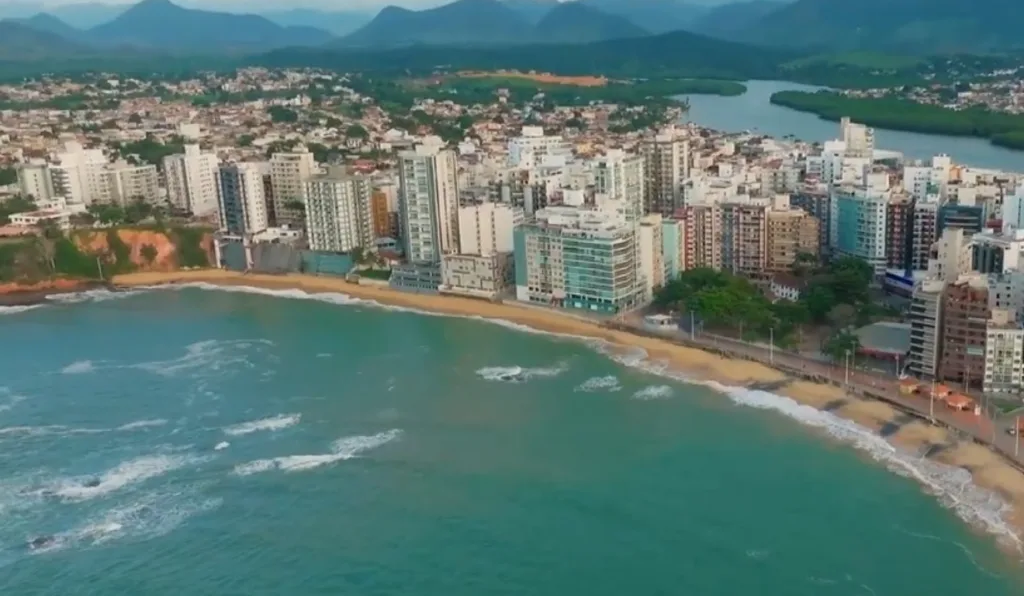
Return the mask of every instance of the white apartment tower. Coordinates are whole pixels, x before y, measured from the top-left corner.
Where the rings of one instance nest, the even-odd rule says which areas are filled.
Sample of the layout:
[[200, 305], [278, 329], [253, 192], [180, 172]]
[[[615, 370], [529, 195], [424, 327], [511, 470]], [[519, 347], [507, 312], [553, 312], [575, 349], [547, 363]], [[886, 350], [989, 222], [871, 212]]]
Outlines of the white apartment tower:
[[511, 253], [514, 248], [514, 229], [524, 221], [524, 214], [521, 208], [505, 204], [483, 203], [478, 205], [461, 206], [458, 211], [460, 254], [486, 256], [498, 253]]
[[116, 204], [125, 205], [138, 201], [154, 204], [158, 203], [160, 199], [159, 176], [155, 165], [134, 165], [124, 162], [119, 162], [109, 166], [107, 173], [107, 183], [110, 188], [110, 200]]
[[677, 137], [673, 128], [662, 132], [644, 143], [644, 155], [646, 162], [646, 177], [644, 207], [645, 213], [658, 213], [664, 216], [671, 216], [675, 211], [683, 206], [683, 185], [689, 174], [689, 148], [688, 141]]
[[49, 167], [45, 162], [35, 162], [21, 165], [17, 170], [20, 193], [33, 198], [36, 203], [45, 203], [53, 199], [55, 195]]
[[842, 117], [840, 125], [841, 137], [846, 146], [846, 155], [850, 157], [872, 159], [874, 150], [874, 133], [873, 129], [862, 124], [854, 123], [847, 117]]
[[218, 173], [219, 161], [216, 155], [211, 153], [202, 153], [198, 145], [191, 144], [184, 147], [184, 153], [165, 157], [163, 163], [169, 202], [173, 208], [198, 216], [204, 216], [217, 212], [219, 207], [218, 190]]
[[457, 160], [454, 152], [445, 148], [438, 137], [429, 137], [413, 150], [402, 152], [399, 156], [399, 170], [400, 182], [399, 205], [400, 223], [406, 259], [412, 263], [439, 264], [443, 254], [453, 253], [459, 250], [458, 235], [458, 202], [459, 190]]
[[635, 224], [643, 214], [645, 191], [645, 164], [643, 156], [625, 153], [621, 149], [608, 150], [608, 154], [597, 160], [594, 165], [594, 172], [597, 193], [605, 194], [610, 199], [616, 202], [617, 207], [625, 216], [627, 222]]
[[230, 235], [245, 238], [268, 229], [268, 216], [265, 205], [263, 179], [258, 164], [248, 163], [238, 163], [236, 164], [224, 164], [219, 169], [220, 222], [222, 231]]
[[64, 151], [57, 156], [59, 164], [50, 167], [54, 195], [64, 196], [69, 205], [101, 203], [111, 202], [110, 187], [105, 174], [107, 160], [102, 151], [98, 149], [85, 150], [78, 142], [67, 142]]
[[372, 217], [372, 184], [366, 177], [346, 175], [343, 168], [333, 168], [326, 174], [312, 177], [306, 183], [306, 221], [307, 235], [310, 249], [317, 251], [340, 252], [349, 252], [358, 247], [368, 250], [374, 249], [374, 235]]
[[312, 153], [300, 147], [298, 151], [272, 154], [270, 162], [274, 212], [277, 224], [298, 224], [302, 219], [302, 208], [295, 208], [296, 203], [305, 203], [305, 197], [306, 183], [310, 178], [318, 173], [316, 163]]
[[524, 126], [519, 137], [515, 137], [509, 140], [508, 147], [508, 165], [512, 168], [534, 169], [544, 166], [557, 167], [564, 166], [571, 156], [571, 149], [560, 135], [545, 135], [543, 128], [538, 126]]

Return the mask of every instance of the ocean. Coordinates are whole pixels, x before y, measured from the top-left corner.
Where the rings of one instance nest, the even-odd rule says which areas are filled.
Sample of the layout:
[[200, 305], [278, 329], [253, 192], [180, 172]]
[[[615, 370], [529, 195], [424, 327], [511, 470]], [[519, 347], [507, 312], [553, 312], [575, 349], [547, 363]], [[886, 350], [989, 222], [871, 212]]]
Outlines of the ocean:
[[385, 309], [336, 295], [312, 299], [300, 292], [230, 291], [190, 288], [74, 294], [35, 308], [0, 308], [0, 589], [3, 595], [445, 595], [785, 594], [790, 595], [1024, 594], [1020, 558], [999, 546], [999, 499], [966, 483], [964, 474], [893, 452], [861, 430], [767, 393], [709, 386], [661, 370], [635, 353], [476, 320]]

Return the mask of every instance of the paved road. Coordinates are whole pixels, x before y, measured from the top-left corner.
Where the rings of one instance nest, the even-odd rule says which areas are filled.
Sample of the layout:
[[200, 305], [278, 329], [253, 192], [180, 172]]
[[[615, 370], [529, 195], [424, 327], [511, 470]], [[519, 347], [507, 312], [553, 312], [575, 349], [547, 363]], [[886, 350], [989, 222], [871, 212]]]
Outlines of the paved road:
[[[692, 339], [686, 331], [678, 330], [667, 335], [679, 343], [696, 347], [726, 350], [735, 355], [770, 365], [788, 372], [810, 374], [829, 379], [836, 385], [848, 385], [852, 391], [868, 394], [878, 397], [925, 417], [930, 417], [981, 442], [994, 447], [1004, 455], [1024, 467], [1024, 446], [1020, 446], [1018, 455], [1017, 437], [1008, 435], [1006, 431], [983, 414], [977, 417], [973, 412], [953, 412], [937, 399], [932, 405], [927, 396], [918, 395], [908, 396], [900, 393], [897, 377], [851, 368], [839, 367], [795, 354], [733, 339], [709, 334], [698, 334]], [[650, 328], [643, 323], [642, 318], [631, 318], [621, 322], [627, 326], [650, 333]]]

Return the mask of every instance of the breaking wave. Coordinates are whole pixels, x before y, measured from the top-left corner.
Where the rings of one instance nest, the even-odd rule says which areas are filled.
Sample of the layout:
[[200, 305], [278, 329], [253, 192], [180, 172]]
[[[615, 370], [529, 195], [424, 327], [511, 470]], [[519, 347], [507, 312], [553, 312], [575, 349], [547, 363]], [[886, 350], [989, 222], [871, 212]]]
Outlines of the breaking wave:
[[293, 426], [299, 422], [301, 418], [301, 414], [283, 414], [258, 420], [241, 423], [223, 428], [224, 433], [231, 436], [240, 436], [261, 431], [276, 431]]
[[[411, 312], [432, 316], [450, 316], [480, 320], [518, 331], [555, 337], [578, 339], [624, 365], [683, 382], [703, 385], [723, 393], [737, 404], [775, 411], [807, 425], [823, 429], [832, 436], [865, 451], [894, 471], [914, 479], [934, 492], [943, 504], [955, 511], [961, 518], [1013, 543], [1018, 550], [1023, 550], [1021, 539], [1005, 520], [1010, 506], [996, 494], [974, 484], [967, 470], [946, 465], [900, 451], [868, 429], [829, 413], [802, 405], [786, 397], [766, 392], [702, 381], [673, 372], [666, 364], [649, 361], [647, 353], [640, 349], [631, 349], [622, 354], [622, 349], [599, 339], [543, 331], [509, 321], [472, 316], [450, 315], [402, 307], [391, 306], [338, 293], [308, 293], [301, 290], [270, 290], [246, 286], [222, 286], [201, 282], [164, 286], [153, 286], [147, 289], [175, 289], [192, 288], [310, 300], [345, 305], [366, 305], [399, 312]], [[579, 391], [595, 390], [606, 384], [608, 389], [621, 388], [616, 378], [614, 385], [605, 377], [594, 377], [575, 389]], [[260, 460], [266, 469], [277, 468], [276, 460]]]
[[244, 476], [274, 470], [289, 472], [303, 471], [353, 458], [364, 452], [377, 448], [398, 438], [402, 431], [398, 429], [392, 429], [378, 434], [365, 436], [360, 435], [339, 439], [332, 444], [330, 452], [322, 454], [296, 455], [256, 460], [235, 466], [233, 473], [239, 476]]
[[486, 380], [491, 381], [514, 382], [523, 382], [535, 378], [549, 378], [557, 376], [568, 370], [568, 367], [562, 364], [552, 367], [545, 367], [525, 368], [517, 366], [501, 367], [485, 367], [477, 370], [476, 374]]
[[87, 435], [123, 431], [129, 431], [162, 426], [168, 423], [166, 419], [146, 419], [130, 422], [116, 427], [106, 428], [79, 428], [60, 425], [32, 426], [19, 426], [0, 428], [0, 437], [9, 436], [20, 436], [25, 437]]
[[77, 361], [65, 367], [61, 370], [61, 373], [66, 374], [80, 374], [92, 372], [95, 370], [93, 362], [89, 360], [83, 360], [81, 361]]
[[187, 487], [173, 492], [158, 492], [145, 494], [129, 504], [118, 506], [93, 516], [71, 529], [52, 536], [52, 542], [46, 546], [32, 550], [31, 555], [41, 555], [71, 548], [81, 548], [95, 546], [118, 540], [146, 540], [166, 535], [181, 525], [189, 518], [219, 508], [223, 499], [202, 497], [195, 488]]
[[113, 290], [100, 288], [96, 289], [83, 291], [50, 295], [46, 297], [48, 301], [67, 304], [75, 304], [85, 302], [103, 302], [117, 299], [121, 299], [141, 294], [147, 293], [149, 289]]
[[576, 387], [575, 391], [580, 392], [595, 392], [600, 391], [617, 392], [622, 388], [617, 377], [612, 375], [597, 377], [592, 377]]
[[186, 353], [179, 358], [138, 363], [128, 366], [163, 376], [174, 376], [183, 372], [212, 373], [226, 372], [236, 367], [250, 369], [256, 366], [248, 357], [250, 351], [260, 352], [267, 346], [272, 346], [273, 342], [263, 339], [254, 339], [250, 340], [204, 340], [186, 346]]
[[634, 393], [632, 397], [638, 400], [653, 400], [664, 399], [672, 396], [674, 392], [671, 386], [667, 385], [653, 385], [644, 388]]
[[96, 477], [83, 476], [61, 480], [52, 486], [41, 491], [42, 496], [51, 496], [67, 501], [83, 501], [106, 495], [130, 486], [141, 483], [202, 460], [198, 457], [186, 454], [142, 456], [122, 463]]
[[37, 304], [34, 305], [1, 306], [0, 307], [0, 316], [18, 314], [39, 308], [43, 305]]

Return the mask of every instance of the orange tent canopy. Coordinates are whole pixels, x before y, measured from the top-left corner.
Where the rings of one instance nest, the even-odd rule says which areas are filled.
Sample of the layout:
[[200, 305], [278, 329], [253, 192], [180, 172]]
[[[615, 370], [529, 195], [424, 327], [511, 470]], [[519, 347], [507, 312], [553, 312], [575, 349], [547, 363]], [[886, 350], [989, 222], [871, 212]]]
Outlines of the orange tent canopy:
[[946, 403], [952, 408], [960, 410], [966, 410], [974, 407], [974, 400], [962, 394], [952, 394], [946, 397]]

